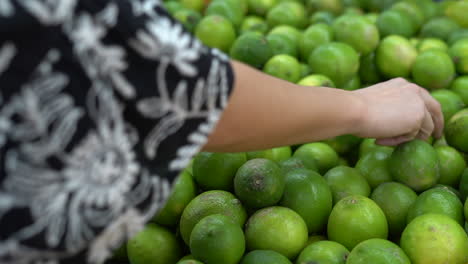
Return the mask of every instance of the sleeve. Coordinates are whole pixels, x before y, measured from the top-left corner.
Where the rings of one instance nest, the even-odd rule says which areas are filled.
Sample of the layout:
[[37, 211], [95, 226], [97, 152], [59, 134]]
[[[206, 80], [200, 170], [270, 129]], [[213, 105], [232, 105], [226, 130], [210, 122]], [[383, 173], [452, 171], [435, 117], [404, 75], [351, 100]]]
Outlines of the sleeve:
[[164, 10], [159, 0], [0, 0], [0, 152], [0, 263], [10, 264], [69, 263], [103, 263], [119, 245], [140, 230], [164, 204], [170, 193], [173, 180], [200, 149], [215, 126], [227, 102], [233, 86], [234, 74], [227, 56], [218, 50], [206, 47], [189, 33]]

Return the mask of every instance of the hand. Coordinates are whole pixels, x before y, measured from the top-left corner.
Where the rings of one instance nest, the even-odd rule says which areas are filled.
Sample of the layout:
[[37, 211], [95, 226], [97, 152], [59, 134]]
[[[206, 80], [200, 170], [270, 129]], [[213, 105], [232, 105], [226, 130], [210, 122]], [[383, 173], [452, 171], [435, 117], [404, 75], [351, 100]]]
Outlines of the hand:
[[417, 138], [424, 140], [433, 135], [437, 138], [441, 137], [443, 132], [444, 122], [443, 117], [439, 103], [424, 89], [401, 78], [397, 78], [362, 89], [352, 92], [362, 100], [363, 104], [363, 110], [357, 135], [362, 137], [377, 138], [377, 144], [386, 145], [396, 145]]

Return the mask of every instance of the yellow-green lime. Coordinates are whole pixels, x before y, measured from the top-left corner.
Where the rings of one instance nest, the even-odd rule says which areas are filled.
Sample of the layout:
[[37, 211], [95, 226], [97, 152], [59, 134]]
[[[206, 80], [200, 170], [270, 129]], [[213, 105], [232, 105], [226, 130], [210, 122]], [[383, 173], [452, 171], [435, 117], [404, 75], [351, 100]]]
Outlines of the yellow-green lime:
[[306, 26], [307, 22], [307, 16], [304, 5], [300, 2], [292, 1], [282, 1], [271, 9], [268, 12], [266, 19], [270, 27], [271, 28], [280, 25], [289, 25], [298, 28], [302, 28]]
[[384, 38], [381, 42], [376, 52], [376, 62], [379, 70], [384, 76], [388, 78], [401, 77], [408, 77], [410, 73], [417, 56], [417, 50], [409, 42], [406, 38], [400, 36], [392, 35]]
[[174, 13], [180, 10], [186, 9], [182, 4], [182, 3], [177, 0], [169, 0], [171, 1], [167, 1], [163, 2], [163, 5], [166, 9], [171, 15], [176, 14]]
[[[179, 260], [179, 262], [177, 262], [177, 264], [181, 264], [179, 263], [180, 262], [185, 261], [197, 261], [192, 254], [188, 254], [190, 255], [187, 255], [183, 257]], [[192, 263], [195, 264], [199, 264], [197, 263]]]
[[335, 16], [333, 13], [326, 11], [318, 11], [316, 12], [315, 12], [311, 15], [309, 20], [310, 22], [310, 24], [319, 24], [317, 23], [331, 24], [335, 18]]
[[461, 152], [468, 153], [468, 107], [454, 114], [451, 118], [446, 124], [445, 129], [445, 135], [446, 139], [450, 146], [454, 147]]
[[330, 12], [334, 14], [340, 14], [343, 10], [343, 6], [342, 1], [338, 0], [308, 0], [307, 2], [306, 0], [307, 6], [307, 8], [312, 11], [325, 11]]
[[337, 42], [329, 42], [321, 45], [314, 49], [309, 57], [308, 62], [315, 73], [325, 75], [328, 77], [339, 87], [343, 85], [351, 79], [357, 74], [359, 67], [359, 57], [357, 52], [348, 44]]
[[291, 209], [279, 206], [275, 206], [273, 207], [269, 207], [259, 210], [252, 215], [247, 222], [245, 228], [245, 233], [247, 245], [247, 249], [250, 251], [258, 249], [271, 250], [275, 251], [285, 256], [290, 259], [294, 259], [300, 252], [306, 243], [308, 238], [308, 233], [307, 226], [303, 219], [295, 212]]
[[453, 115], [464, 108], [465, 107], [465, 103], [464, 103], [462, 98], [456, 93], [450, 90], [442, 89], [444, 90], [438, 90], [431, 92], [432, 97], [433, 97], [440, 103], [443, 115], [445, 122], [448, 122]]
[[342, 14], [342, 16], [347, 15], [356, 15], [361, 16], [365, 13], [364, 12], [361, 8], [357, 7], [346, 7]]
[[265, 20], [261, 17], [255, 16], [251, 15], [253, 16], [247, 16], [243, 21], [240, 27], [240, 33], [242, 34], [244, 33], [253, 31], [254, 32], [258, 32], [263, 34], [267, 33], [268, 29], [268, 25]]
[[424, 39], [423, 39], [418, 43], [417, 48], [420, 53], [425, 51], [434, 49], [446, 52], [448, 51], [448, 46], [445, 42], [440, 39], [434, 38], [426, 38]]
[[233, 184], [233, 179], [238, 168], [247, 161], [246, 153], [224, 153], [202, 152], [197, 154], [193, 163], [193, 176], [198, 186], [205, 190], [232, 190]]
[[250, 13], [260, 16], [265, 16], [271, 8], [272, 8], [277, 4], [278, 0], [248, 0], [248, 9]]
[[414, 81], [419, 85], [429, 90], [432, 90], [448, 88], [453, 79], [455, 75], [455, 68], [453, 63], [450, 57], [446, 52], [432, 49], [433, 50], [428, 50], [421, 53], [417, 56], [412, 68], [412, 76]]
[[[323, 141], [333, 148], [339, 155], [345, 154], [353, 150], [354, 148], [355, 147], [361, 143], [362, 139], [353, 135], [346, 134], [348, 135], [343, 135], [339, 136], [329, 139]], [[352, 80], [355, 79], [354, 77]]]
[[216, 264], [220, 263], [233, 264], [237, 264], [241, 259], [245, 250], [245, 238], [242, 228], [238, 225], [232, 222], [230, 218], [221, 214], [214, 214], [203, 218], [195, 225], [190, 236], [190, 250], [194, 257], [206, 264]]
[[468, 15], [468, 2], [466, 1], [459, 1], [452, 3], [447, 7], [445, 11], [445, 15], [450, 18], [457, 22], [459, 25], [465, 28], [468, 28], [468, 19], [466, 15], [467, 13]]
[[281, 169], [275, 162], [268, 159], [256, 158], [248, 161], [239, 168], [234, 179], [234, 187], [236, 196], [241, 200], [244, 205], [253, 208], [261, 208], [274, 205], [281, 199], [285, 188], [284, 181], [284, 177]]
[[440, 178], [439, 167], [439, 162], [437, 153], [433, 147], [428, 143], [421, 140], [417, 139], [401, 144], [396, 147], [391, 156], [388, 163], [393, 179], [407, 185], [414, 190], [418, 192], [426, 190], [435, 185]]
[[438, 214], [427, 214], [415, 218], [405, 229], [402, 235], [400, 245], [410, 259], [412, 264], [443, 264], [447, 263], [454, 264], [466, 264], [468, 261], [468, 237], [461, 226], [454, 220], [447, 216]]
[[287, 258], [279, 253], [272, 250], [255, 250], [246, 254], [242, 259], [240, 263], [241, 264], [292, 264], [292, 262]]
[[279, 204], [293, 210], [300, 215], [305, 222], [309, 233], [313, 233], [320, 232], [326, 226], [329, 215], [332, 209], [332, 192], [323, 177], [314, 171], [305, 169], [297, 169], [292, 171], [291, 171], [285, 175], [285, 184], [284, 193]]
[[394, 149], [388, 148], [378, 148], [371, 151], [359, 159], [355, 167], [366, 180], [369, 184], [372, 190], [378, 186], [383, 183], [392, 181], [392, 177], [390, 171], [388, 167], [388, 161]]
[[378, 145], [375, 143], [376, 139], [372, 138], [366, 138], [365, 140], [364, 138], [359, 147], [359, 158], [361, 158], [365, 156], [366, 154], [371, 152], [375, 150], [376, 149], [383, 149], [392, 150], [393, 148], [388, 146], [384, 146]]
[[167, 226], [173, 226], [177, 225], [181, 215], [183, 211], [187, 205], [196, 195], [196, 186], [191, 175], [185, 169], [176, 179], [173, 185], [171, 193], [163, 208], [157, 213], [153, 219], [156, 223]]
[[422, 39], [415, 37], [413, 37], [409, 39], [410, 42], [413, 47], [418, 48], [419, 43], [423, 40]]
[[451, 45], [457, 41], [464, 38], [468, 38], [468, 28], [461, 28], [451, 33], [447, 42], [448, 45]]
[[379, 15], [378, 13], [366, 13], [368, 14], [364, 14], [364, 17], [370, 22], [376, 25], [377, 20]]
[[265, 150], [257, 151], [247, 152], [247, 159], [263, 158], [271, 160], [279, 163], [291, 157], [292, 155], [292, 151], [290, 146], [283, 146], [281, 147], [277, 147]]
[[355, 247], [350, 253], [347, 259], [346, 263], [350, 264], [411, 264], [410, 260], [403, 250], [397, 245], [390, 241], [378, 238], [374, 238], [362, 242]]
[[293, 57], [297, 57], [298, 52], [298, 48], [296, 43], [286, 36], [281, 34], [270, 34], [266, 36], [269, 45], [272, 52], [272, 56], [277, 55], [284, 54], [289, 55]]
[[454, 79], [454, 80], [451, 85], [450, 89], [454, 92], [459, 95], [465, 105], [468, 105], [468, 75], [463, 75], [465, 76], [460, 76]]
[[412, 1], [418, 4], [418, 5], [423, 13], [424, 17], [425, 22], [426, 21], [436, 16], [440, 15], [441, 11], [437, 3], [431, 0], [415, 0], [417, 1]]
[[449, 146], [442, 146], [434, 148], [438, 155], [440, 167], [440, 176], [439, 183], [451, 186], [455, 186], [459, 184], [461, 175], [466, 167], [466, 163], [462, 155], [455, 149]]
[[468, 74], [468, 38], [463, 38], [453, 43], [455, 44], [453, 44], [449, 49], [449, 53], [453, 60], [455, 64], [458, 73], [461, 74]]
[[407, 217], [407, 224], [411, 223], [415, 218], [419, 216], [424, 214], [428, 214], [432, 213], [445, 215], [455, 220], [461, 225], [464, 223], [463, 205], [459, 199], [454, 193], [449, 190], [441, 188], [434, 188], [421, 193], [418, 197], [413, 204], [409, 209]]
[[230, 21], [223, 17], [218, 15], [211, 15], [203, 17], [196, 27], [195, 32], [196, 37], [202, 41], [206, 45], [213, 48], [217, 48], [226, 53], [228, 53], [230, 48], [232, 44], [236, 38], [236, 32], [233, 25]]
[[205, 11], [205, 15], [219, 15], [224, 17], [230, 21], [233, 24], [235, 28], [239, 28], [244, 18], [244, 14], [242, 9], [240, 5], [230, 1], [212, 1], [207, 7]]
[[323, 174], [327, 172], [330, 169], [334, 167], [338, 164], [339, 159], [338, 155], [335, 150], [325, 143], [318, 142], [311, 143], [305, 144], [300, 147], [294, 152], [293, 156], [301, 158], [306, 160], [311, 159], [315, 160], [320, 173]]
[[370, 54], [363, 56], [360, 57], [360, 61], [359, 76], [362, 83], [367, 84], [372, 84], [380, 82], [382, 78], [377, 66], [375, 52], [370, 53]]
[[441, 16], [443, 17], [437, 17], [433, 18], [428, 21], [421, 27], [420, 34], [421, 37], [426, 38], [430, 37], [434, 38], [438, 38], [442, 40], [447, 41], [452, 33], [459, 29], [460, 27], [455, 21], [447, 17]]
[[289, 55], [282, 54], [276, 55], [269, 59], [264, 66], [263, 71], [268, 74], [287, 81], [295, 83], [300, 79], [301, 75], [301, 68], [299, 62], [296, 58]]
[[324, 240], [316, 242], [304, 248], [296, 260], [296, 264], [322, 263], [333, 264], [343, 264], [347, 263], [347, 258], [350, 252], [347, 248], [337, 242]]
[[406, 1], [400, 1], [392, 5], [391, 10], [396, 10], [401, 12], [407, 15], [411, 20], [416, 31], [419, 30], [419, 29], [424, 22], [425, 21], [423, 12], [422, 11], [420, 7], [416, 2]]
[[451, 186], [442, 184], [437, 184], [431, 189], [439, 188], [443, 189], [452, 193], [457, 196], [460, 200], [461, 201], [463, 201], [461, 194], [458, 190]]
[[369, 196], [371, 192], [371, 188], [365, 178], [357, 169], [345, 166], [338, 166], [329, 170], [324, 176], [326, 182], [330, 188], [333, 196], [333, 204], [337, 203], [342, 199], [348, 196], [356, 195]]
[[267, 61], [271, 58], [273, 54], [269, 44], [267, 40], [261, 33], [255, 32], [247, 32], [238, 37], [233, 44], [230, 50], [230, 56], [234, 59], [245, 63], [251, 66], [256, 68], [261, 69]]
[[360, 78], [358, 74], [357, 74], [350, 79], [350, 80], [340, 87], [341, 89], [351, 91], [356, 90], [360, 88], [361, 88], [361, 82]]
[[173, 264], [181, 257], [181, 249], [174, 234], [167, 229], [153, 223], [150, 223], [141, 231], [127, 242], [127, 250], [129, 261], [133, 264], [146, 264], [150, 263]]
[[176, 263], [177, 264], [205, 264], [201, 262], [196, 260], [190, 259], [186, 260], [182, 260]]
[[192, 33], [194, 32], [197, 24], [198, 24], [202, 17], [200, 13], [194, 10], [190, 9], [180, 9], [182, 10], [175, 11], [174, 15], [173, 13], [174, 18], [178, 20], [185, 28], [187, 30]]
[[321, 235], [311, 235], [311, 237], [310, 235], [306, 244], [306, 247], [312, 244], [320, 241], [327, 240], [327, 238], [325, 236]]
[[279, 25], [277, 26], [272, 28], [268, 34], [268, 35], [277, 34], [283, 35], [290, 39], [292, 42], [297, 43], [298, 43], [301, 37], [302, 32], [298, 29], [294, 27], [287, 25]]
[[370, 22], [362, 16], [358, 15], [343, 15], [334, 20], [332, 27], [335, 39], [340, 42], [347, 43], [352, 47], [361, 55], [366, 55], [374, 51], [377, 47], [380, 39], [379, 32], [376, 26], [371, 22]]
[[386, 10], [379, 15], [376, 21], [376, 25], [378, 29], [381, 36], [384, 37], [393, 35], [397, 35], [409, 38], [409, 37], [413, 36], [416, 30], [410, 17], [406, 14], [400, 11], [396, 10]]
[[299, 49], [302, 60], [307, 61], [311, 53], [319, 46], [326, 43], [333, 41], [333, 32], [331, 28], [328, 24], [320, 23], [318, 24], [314, 24], [308, 27], [302, 34], [298, 44]]
[[228, 192], [219, 190], [215, 190], [211, 191], [208, 191], [201, 194], [196, 197], [187, 205], [182, 214], [180, 221], [180, 233], [185, 243], [189, 244], [190, 235], [194, 226], [203, 218], [206, 216], [214, 214], [223, 214], [229, 217], [235, 223], [242, 227], [246, 220], [247, 216], [246, 212], [241, 203], [234, 195]]
[[205, 7], [205, 5], [204, 0], [179, 0], [179, 1], [183, 7], [199, 12], [202, 12]]
[[312, 70], [310, 66], [306, 63], [300, 62], [301, 70], [301, 79], [306, 77], [310, 75], [312, 72]]
[[392, 237], [399, 237], [406, 225], [406, 220], [409, 209], [417, 199], [417, 194], [410, 188], [403, 184], [396, 182], [388, 182], [382, 184], [375, 188], [371, 195], [371, 199], [381, 208], [385, 215], [388, 222], [389, 232]]
[[324, 75], [318, 74], [311, 74], [313, 75], [309, 75], [301, 79], [297, 84], [299, 85], [317, 87], [335, 87], [335, 85], [331, 79]]
[[282, 170], [284, 176], [289, 172], [296, 169], [306, 169], [314, 171], [318, 171], [317, 165], [314, 159], [304, 159], [300, 157], [292, 157], [279, 163], [280, 166]]
[[388, 234], [388, 224], [384, 213], [376, 203], [367, 197], [359, 195], [351, 195], [353, 196], [348, 196], [339, 201], [333, 208], [328, 221], [327, 230], [328, 238], [345, 246], [348, 250], [352, 250], [356, 245], [363, 241], [373, 238], [379, 238], [386, 239]]

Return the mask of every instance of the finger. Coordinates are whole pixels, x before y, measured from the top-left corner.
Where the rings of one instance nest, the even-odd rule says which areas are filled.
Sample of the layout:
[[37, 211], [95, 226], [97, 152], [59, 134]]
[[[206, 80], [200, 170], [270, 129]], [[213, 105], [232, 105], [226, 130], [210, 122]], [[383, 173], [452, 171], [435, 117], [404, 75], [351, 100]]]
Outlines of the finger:
[[416, 137], [417, 138], [424, 140], [424, 141], [427, 140], [434, 131], [434, 127], [435, 127], [432, 117], [427, 108], [425, 110], [425, 115], [419, 131]]
[[437, 100], [436, 100], [430, 95], [428, 91], [421, 87], [420, 92], [428, 110], [431, 115], [433, 121], [434, 127], [433, 132], [435, 137], [438, 138], [442, 137], [443, 133], [444, 124], [444, 120], [440, 105]]
[[409, 134], [404, 135], [390, 138], [377, 139], [376, 142], [376, 144], [386, 146], [396, 146], [403, 143], [413, 140], [418, 134], [418, 131], [416, 131]]

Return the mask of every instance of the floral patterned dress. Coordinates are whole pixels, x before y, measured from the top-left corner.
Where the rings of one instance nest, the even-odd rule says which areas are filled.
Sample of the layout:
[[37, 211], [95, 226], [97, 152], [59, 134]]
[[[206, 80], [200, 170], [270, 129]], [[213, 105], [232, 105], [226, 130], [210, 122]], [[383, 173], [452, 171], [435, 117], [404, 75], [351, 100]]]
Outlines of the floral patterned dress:
[[176, 175], [183, 169], [206, 141], [227, 102], [234, 76], [227, 56], [215, 49], [207, 48], [189, 34], [164, 11], [159, 0], [0, 0], [0, 263], [11, 264], [96, 263], [103, 263], [120, 244], [141, 229], [162, 206], [170, 192], [171, 183]]

